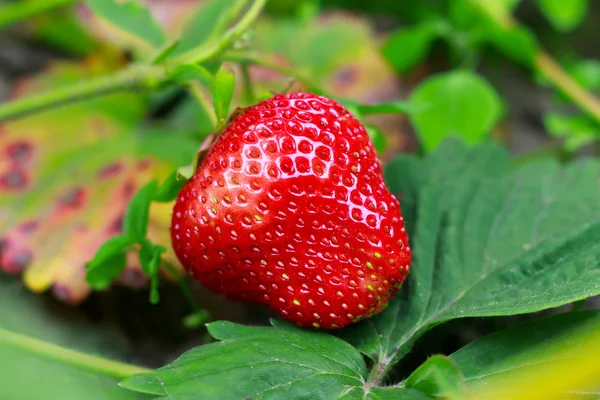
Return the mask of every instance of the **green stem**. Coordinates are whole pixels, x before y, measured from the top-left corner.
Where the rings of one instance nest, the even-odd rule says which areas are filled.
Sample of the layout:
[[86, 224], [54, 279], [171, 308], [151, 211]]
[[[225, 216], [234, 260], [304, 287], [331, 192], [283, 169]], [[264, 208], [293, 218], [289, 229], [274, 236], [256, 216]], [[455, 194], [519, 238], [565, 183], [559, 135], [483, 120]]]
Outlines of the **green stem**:
[[204, 46], [197, 50], [183, 54], [172, 61], [176, 64], [198, 64], [206, 61], [211, 58], [220, 54], [228, 48], [230, 48], [235, 41], [239, 39], [242, 35], [255, 21], [261, 13], [267, 1], [268, 0], [254, 0], [248, 11], [244, 15], [234, 26], [224, 33], [214, 45], [205, 47]]
[[[547, 53], [540, 48], [535, 55], [533, 63], [531, 67], [550, 81], [554, 87], [568, 97], [582, 110], [595, 120], [600, 123], [600, 100], [595, 96], [584, 88], [570, 75]], [[519, 26], [518, 22], [514, 19], [512, 15], [498, 2], [487, 0], [477, 0], [473, 3], [479, 8], [480, 12], [499, 28], [505, 30], [509, 30]]]
[[186, 64], [196, 64], [214, 58], [233, 45], [258, 17], [265, 5], [267, 0], [254, 0], [247, 13], [213, 45], [201, 49], [181, 56], [174, 59], [168, 65], [156, 66], [140, 65], [129, 68], [110, 76], [91, 79], [82, 83], [13, 101], [0, 106], [0, 122], [27, 115], [32, 113], [54, 108], [61, 105], [110, 93], [131, 90], [151, 90], [157, 88], [168, 79], [167, 74], [168, 69], [177, 67]]
[[242, 75], [244, 87], [244, 95], [246, 104], [250, 105], [254, 104], [256, 96], [253, 85], [251, 77], [249, 72], [248, 63], [241, 63], [240, 67]]
[[194, 81], [187, 84], [187, 88], [194, 98], [198, 103], [206, 114], [210, 121], [212, 128], [215, 129], [218, 123], [216, 115], [211, 103], [207, 98], [201, 87], [197, 82]]
[[50, 109], [73, 102], [120, 91], [139, 90], [149, 90], [155, 88], [165, 77], [164, 69], [160, 67], [140, 66], [134, 66], [112, 75], [95, 78], [76, 84], [39, 94], [33, 95], [0, 105], [0, 121], [5, 121]]
[[252, 64], [262, 66], [273, 70], [294, 78], [299, 82], [306, 86], [310, 90], [319, 91], [318, 86], [311, 81], [311, 78], [289, 67], [282, 65], [276, 61], [273, 56], [265, 54], [258, 54], [247, 52], [240, 52], [232, 51], [224, 54], [221, 58], [224, 61]]
[[15, 3], [4, 4], [0, 6], [0, 29], [28, 18], [51, 10], [60, 7], [75, 3], [79, 0], [46, 0], [44, 1], [22, 1]]
[[0, 344], [10, 345], [31, 353], [52, 359], [62, 363], [71, 365], [118, 379], [122, 379], [138, 373], [150, 372], [150, 370], [142, 367], [110, 360], [95, 356], [90, 355], [36, 339], [6, 330], [0, 328]]

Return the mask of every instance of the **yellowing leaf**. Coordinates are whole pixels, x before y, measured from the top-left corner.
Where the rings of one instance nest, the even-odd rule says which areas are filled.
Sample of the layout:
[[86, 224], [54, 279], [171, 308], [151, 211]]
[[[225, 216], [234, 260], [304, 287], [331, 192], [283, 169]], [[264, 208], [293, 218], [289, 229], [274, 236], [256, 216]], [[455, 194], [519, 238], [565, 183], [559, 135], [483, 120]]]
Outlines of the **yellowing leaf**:
[[[153, 178], [163, 179], [176, 168], [175, 163], [163, 161], [156, 157], [149, 142], [157, 135], [141, 134], [138, 126], [142, 118], [146, 103], [144, 97], [134, 94], [118, 94], [78, 103], [0, 126], [0, 152], [4, 153], [0, 160], [0, 269], [10, 273], [23, 273], [25, 283], [32, 290], [40, 292], [51, 288], [56, 296], [71, 302], [82, 301], [91, 290], [85, 280], [85, 265], [93, 256], [98, 248], [107, 238], [120, 232], [123, 215], [131, 197], [141, 186]], [[41, 91], [56, 85], [72, 84], [98, 74], [108, 72], [106, 67], [91, 60], [83, 65], [63, 63], [52, 65], [47, 72], [20, 84], [15, 97]], [[169, 229], [170, 215], [169, 204], [152, 206], [149, 236], [156, 242], [170, 248]], [[131, 255], [121, 281], [134, 285], [143, 284], [145, 280], [136, 257]], [[174, 263], [176, 259], [170, 249], [166, 257]]]

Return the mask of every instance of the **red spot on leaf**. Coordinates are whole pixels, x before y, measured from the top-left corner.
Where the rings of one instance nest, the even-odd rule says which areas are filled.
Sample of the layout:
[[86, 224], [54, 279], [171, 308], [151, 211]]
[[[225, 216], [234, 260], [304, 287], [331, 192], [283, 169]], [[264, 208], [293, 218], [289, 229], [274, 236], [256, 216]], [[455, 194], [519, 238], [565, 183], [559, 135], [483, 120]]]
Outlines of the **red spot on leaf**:
[[8, 145], [7, 152], [9, 159], [17, 163], [24, 163], [29, 160], [33, 152], [33, 147], [30, 142], [24, 141], [18, 141]]
[[105, 179], [113, 177], [119, 173], [123, 168], [123, 164], [120, 162], [115, 162], [105, 167], [98, 172], [98, 178], [103, 179]]
[[124, 183], [123, 188], [123, 194], [125, 198], [129, 199], [134, 193], [135, 189], [135, 185], [133, 181], [128, 181]]
[[35, 220], [31, 220], [23, 223], [18, 227], [19, 231], [25, 235], [28, 235], [34, 232], [40, 226], [40, 222]]
[[60, 208], [75, 209], [81, 208], [85, 203], [86, 197], [86, 193], [84, 189], [80, 187], [75, 187], [70, 189], [66, 192], [59, 198], [59, 202]]
[[4, 174], [0, 178], [0, 190], [4, 189], [10, 191], [16, 191], [24, 189], [28, 183], [28, 178], [26, 174], [22, 169], [17, 166], [13, 166]]
[[359, 78], [360, 74], [360, 70], [356, 67], [350, 66], [351, 67], [346, 67], [336, 72], [333, 78], [334, 84], [342, 86], [351, 85], [355, 83]]
[[21, 272], [30, 264], [33, 259], [33, 254], [29, 250], [23, 249], [17, 249], [19, 250], [5, 252], [7, 254], [2, 253], [2, 256], [0, 260], [4, 271], [10, 274], [17, 274]]
[[151, 159], [146, 159], [139, 161], [137, 165], [137, 168], [141, 171], [145, 170], [151, 167], [153, 163], [153, 160]]

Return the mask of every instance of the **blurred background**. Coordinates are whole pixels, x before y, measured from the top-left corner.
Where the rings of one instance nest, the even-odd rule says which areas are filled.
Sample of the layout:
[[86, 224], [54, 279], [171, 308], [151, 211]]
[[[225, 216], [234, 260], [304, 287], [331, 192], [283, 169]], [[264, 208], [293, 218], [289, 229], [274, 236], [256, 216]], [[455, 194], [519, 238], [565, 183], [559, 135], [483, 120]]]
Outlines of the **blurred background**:
[[[253, 50], [237, 67], [238, 84], [233, 106], [245, 106], [289, 86], [289, 77], [296, 78], [293, 88], [315, 87], [353, 104], [372, 105], [384, 103], [393, 108], [427, 97], [436, 98], [443, 113], [455, 106], [464, 112], [451, 116], [457, 128], [469, 126], [469, 143], [491, 137], [505, 145], [519, 160], [550, 153], [567, 160], [582, 155], [597, 155], [600, 150], [600, 106], [594, 96], [600, 88], [599, 2], [580, 0], [490, 0], [482, 8], [466, 6], [467, 0], [425, 0], [403, 1], [375, 0], [271, 0], [251, 33], [243, 37], [239, 46]], [[211, 118], [198, 101], [198, 94], [184, 88], [168, 88], [150, 93], [133, 91], [99, 98], [0, 123], [0, 325], [25, 333], [44, 331], [58, 343], [72, 344], [81, 349], [109, 348], [108, 355], [153, 367], [165, 364], [189, 347], [209, 341], [202, 327], [191, 329], [184, 322], [193, 310], [171, 274], [161, 282], [161, 302], [150, 306], [148, 280], [134, 254], [128, 256], [126, 269], [110, 289], [94, 292], [85, 280], [85, 265], [104, 241], [120, 231], [125, 210], [133, 194], [152, 177], [163, 179], [177, 167], [188, 163], [204, 138], [212, 132]], [[96, 17], [82, 2], [71, 0], [0, 1], [0, 104], [107, 74], [149, 57], [145, 44]], [[400, 152], [426, 153], [453, 131], [446, 121], [430, 115], [415, 120], [394, 111], [365, 114], [383, 161]], [[424, 336], [416, 350], [400, 364], [395, 375], [402, 376], [435, 352], [447, 353], [520, 317], [453, 322]], [[196, 29], [196, 37], [207, 35], [201, 22], [208, 6], [203, 0], [143, 0], [170, 37], [176, 37], [185, 29]], [[195, 301], [203, 310], [194, 319], [225, 319], [245, 323], [264, 323], [269, 314], [263, 309], [225, 301], [189, 281]], [[156, 242], [169, 245], [170, 204], [152, 204], [149, 235]], [[176, 265], [172, 251], [168, 251], [165, 260]]]

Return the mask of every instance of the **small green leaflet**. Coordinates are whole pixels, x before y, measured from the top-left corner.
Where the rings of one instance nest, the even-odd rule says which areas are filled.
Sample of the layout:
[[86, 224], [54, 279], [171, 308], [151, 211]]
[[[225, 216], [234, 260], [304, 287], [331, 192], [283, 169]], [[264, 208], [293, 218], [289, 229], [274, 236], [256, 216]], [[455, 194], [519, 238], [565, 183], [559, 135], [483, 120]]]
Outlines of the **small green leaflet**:
[[562, 305], [600, 293], [600, 183], [600, 166], [597, 160], [584, 159], [563, 167], [550, 158], [511, 169], [508, 153], [497, 145], [487, 143], [471, 150], [458, 140], [450, 140], [424, 160], [411, 156], [400, 156], [386, 167], [386, 180], [392, 192], [399, 196], [413, 250], [413, 262], [407, 283], [384, 312], [343, 332], [341, 336], [351, 342], [366, 355], [384, 366], [390, 366], [409, 351], [416, 339], [430, 328], [445, 321], [464, 317], [510, 315], [534, 312]]
[[166, 36], [163, 30], [153, 17], [147, 7], [134, 0], [127, 0], [123, 1], [113, 0], [86, 0], [86, 2], [93, 11], [96, 14], [117, 27], [136, 36], [157, 48], [164, 45], [166, 41]]
[[432, 151], [447, 138], [455, 136], [461, 136], [466, 143], [473, 145], [488, 137], [491, 130], [502, 116], [502, 104], [500, 98], [492, 86], [482, 78], [470, 72], [461, 70], [433, 76], [418, 86], [411, 95], [411, 103], [420, 110], [413, 112], [409, 116], [423, 147], [427, 151]]
[[158, 183], [156, 180], [152, 180], [140, 189], [134, 196], [130, 202], [125, 215], [123, 223], [123, 229], [124, 233], [139, 242], [145, 239], [149, 220], [149, 208], [158, 187]]
[[426, 21], [414, 26], [399, 29], [387, 40], [382, 49], [383, 55], [392, 66], [399, 72], [403, 73], [408, 71], [424, 60], [434, 40], [447, 28], [441, 19], [432, 21]]
[[235, 87], [235, 75], [231, 66], [227, 63], [223, 63], [217, 72], [212, 90], [213, 103], [218, 122], [217, 127], [217, 131], [225, 127], [229, 114], [229, 110]]
[[94, 257], [86, 266], [86, 279], [90, 286], [96, 290], [100, 290], [105, 289], [122, 273], [126, 266], [126, 258], [127, 250], [135, 243], [135, 239], [126, 235], [117, 235], [105, 241], [97, 251]]
[[408, 377], [404, 383], [405, 387], [417, 389], [426, 394], [434, 398], [455, 399], [464, 399], [468, 398], [463, 376], [454, 362], [446, 357], [439, 355], [435, 355], [430, 358], [418, 368]]
[[158, 245], [153, 245], [149, 240], [145, 239], [141, 242], [141, 248], [139, 254], [139, 258], [143, 271], [151, 278], [150, 298], [149, 300], [151, 304], [157, 304], [160, 300], [160, 296], [158, 291], [159, 279], [159, 268], [161, 260], [161, 254], [167, 251], [165, 247]]
[[169, 72], [169, 78], [174, 82], [179, 84], [183, 84], [187, 83], [191, 81], [197, 81], [204, 87], [209, 89], [213, 87], [214, 79], [210, 72], [203, 67], [195, 65], [189, 64], [184, 64], [176, 67], [173, 71]]
[[545, 16], [556, 29], [563, 32], [571, 31], [581, 23], [585, 17], [588, 9], [589, 1], [587, 0], [571, 0], [567, 1], [563, 0], [536, 0], [540, 9]]

